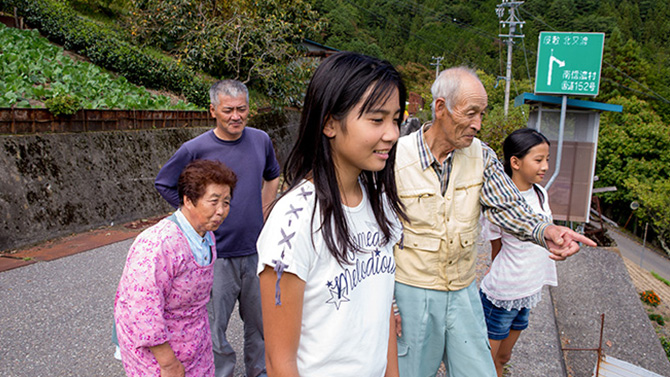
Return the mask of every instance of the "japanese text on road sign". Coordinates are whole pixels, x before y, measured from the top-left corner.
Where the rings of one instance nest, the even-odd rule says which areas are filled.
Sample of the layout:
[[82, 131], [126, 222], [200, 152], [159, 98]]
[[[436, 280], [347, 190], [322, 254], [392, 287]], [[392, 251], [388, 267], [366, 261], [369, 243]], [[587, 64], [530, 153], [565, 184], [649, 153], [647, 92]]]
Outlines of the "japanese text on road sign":
[[593, 96], [598, 94], [604, 38], [604, 33], [541, 32], [539, 39], [535, 86], [535, 93], [584, 95]]

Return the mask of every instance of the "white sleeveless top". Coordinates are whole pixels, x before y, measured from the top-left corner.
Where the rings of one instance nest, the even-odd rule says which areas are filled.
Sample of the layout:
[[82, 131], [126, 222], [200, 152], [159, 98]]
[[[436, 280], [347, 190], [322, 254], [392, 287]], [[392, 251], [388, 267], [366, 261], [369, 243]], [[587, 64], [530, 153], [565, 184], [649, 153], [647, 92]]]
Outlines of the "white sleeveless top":
[[[482, 214], [481, 221], [482, 229], [481, 233], [483, 240], [488, 241], [502, 238], [502, 247], [498, 255], [493, 261], [489, 272], [482, 280], [480, 288], [486, 296], [494, 305], [508, 310], [534, 307], [541, 299], [541, 290], [544, 285], [557, 286], [557, 278], [555, 261], [549, 258], [550, 252], [544, 248], [531, 242], [524, 242], [505, 232], [490, 222]], [[533, 187], [521, 193], [524, 198], [534, 211], [551, 221], [551, 212], [547, 192], [543, 187], [537, 185], [544, 197], [544, 206], [540, 205], [538, 196]]]

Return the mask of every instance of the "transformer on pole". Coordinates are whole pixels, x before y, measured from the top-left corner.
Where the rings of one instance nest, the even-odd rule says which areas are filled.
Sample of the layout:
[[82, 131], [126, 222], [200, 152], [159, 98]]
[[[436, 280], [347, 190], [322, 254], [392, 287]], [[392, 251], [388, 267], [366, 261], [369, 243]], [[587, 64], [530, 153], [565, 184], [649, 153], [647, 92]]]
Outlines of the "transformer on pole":
[[[507, 48], [506, 83], [505, 88], [504, 112], [505, 118], [507, 118], [509, 106], [509, 101], [510, 85], [512, 77], [512, 51], [514, 40], [514, 38], [524, 38], [524, 34], [516, 34], [518, 24], [520, 32], [526, 22], [520, 20], [516, 12], [518, 7], [524, 3], [524, 1], [517, 1], [501, 0], [504, 1], [496, 6], [496, 12], [503, 27], [510, 27], [507, 34], [502, 33], [498, 35], [501, 38], [507, 38], [505, 41]], [[506, 10], [507, 9], [509, 16], [506, 20], [502, 20]]]
[[437, 79], [439, 75], [440, 69], [439, 70], [441, 62], [444, 58], [443, 56], [433, 56], [432, 59], [437, 61], [434, 63], [430, 63], [430, 65], [432, 65], [436, 67], [436, 69], [435, 78]]

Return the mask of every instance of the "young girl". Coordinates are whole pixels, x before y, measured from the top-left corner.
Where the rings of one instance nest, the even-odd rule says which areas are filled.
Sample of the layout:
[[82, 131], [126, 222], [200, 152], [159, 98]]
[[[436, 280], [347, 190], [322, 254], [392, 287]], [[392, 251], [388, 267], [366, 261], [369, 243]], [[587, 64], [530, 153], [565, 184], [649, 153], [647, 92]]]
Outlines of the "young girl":
[[[532, 243], [520, 241], [512, 235], [505, 233], [482, 216], [482, 237], [492, 243], [492, 263], [489, 273], [482, 279], [480, 292], [486, 320], [491, 349], [498, 376], [502, 376], [503, 365], [510, 360], [512, 349], [520, 334], [528, 325], [529, 312], [541, 299], [541, 290], [544, 285], [557, 285], [555, 262], [549, 257], [550, 253], [545, 249]], [[505, 140], [503, 146], [505, 171], [516, 185], [527, 202], [537, 213], [551, 221], [551, 214], [547, 193], [544, 188], [537, 184], [542, 181], [548, 168], [549, 152], [549, 141], [540, 133], [531, 129], [521, 129], [513, 132]]]
[[260, 286], [266, 347], [267, 373], [272, 376], [397, 376], [397, 348], [392, 309], [395, 265], [392, 246], [399, 241], [401, 230], [398, 215], [403, 216], [394, 181], [394, 157], [406, 96], [405, 89], [398, 73], [389, 63], [355, 53], [342, 52], [325, 59], [315, 72], [308, 87], [297, 140], [284, 168], [284, 177], [288, 189], [274, 206], [258, 240]]

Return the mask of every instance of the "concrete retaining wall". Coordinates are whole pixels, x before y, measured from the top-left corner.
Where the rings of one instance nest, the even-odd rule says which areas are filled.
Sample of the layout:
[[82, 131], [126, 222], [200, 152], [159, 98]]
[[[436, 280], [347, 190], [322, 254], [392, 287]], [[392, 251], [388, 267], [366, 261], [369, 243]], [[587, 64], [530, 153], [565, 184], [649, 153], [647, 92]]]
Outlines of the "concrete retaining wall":
[[[158, 171], [182, 143], [210, 129], [209, 127], [171, 129], [19, 135], [0, 135], [0, 252], [73, 233], [169, 212], [173, 209], [165, 203], [153, 187], [153, 181]], [[292, 145], [299, 116], [296, 111], [283, 114], [270, 113], [255, 116], [249, 125], [266, 130], [273, 140], [280, 163], [285, 159]]]

